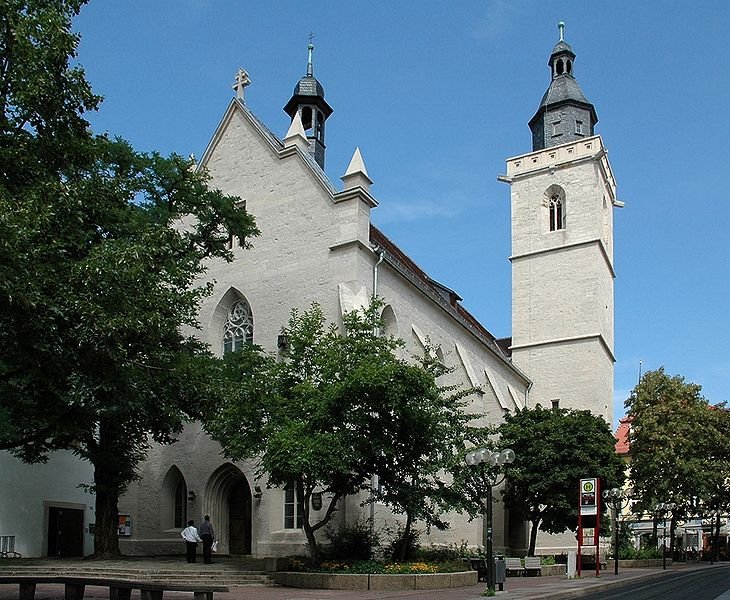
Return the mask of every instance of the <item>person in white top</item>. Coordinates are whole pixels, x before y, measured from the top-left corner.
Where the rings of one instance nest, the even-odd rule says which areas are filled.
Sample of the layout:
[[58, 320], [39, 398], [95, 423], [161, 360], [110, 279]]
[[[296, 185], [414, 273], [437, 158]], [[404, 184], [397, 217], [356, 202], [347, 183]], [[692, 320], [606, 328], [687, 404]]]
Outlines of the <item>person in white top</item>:
[[186, 557], [188, 563], [196, 563], [197, 543], [202, 541], [192, 519], [187, 522], [188, 526], [180, 533], [186, 544]]

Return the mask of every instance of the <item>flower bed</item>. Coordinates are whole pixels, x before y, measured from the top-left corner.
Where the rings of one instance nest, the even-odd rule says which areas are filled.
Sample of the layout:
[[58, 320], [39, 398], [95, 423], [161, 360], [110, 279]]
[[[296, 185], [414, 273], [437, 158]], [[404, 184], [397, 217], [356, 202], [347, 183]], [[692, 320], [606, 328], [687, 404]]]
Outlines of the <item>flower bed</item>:
[[442, 563], [433, 563], [424, 561], [400, 563], [373, 561], [323, 561], [317, 568], [308, 566], [303, 559], [290, 558], [290, 571], [270, 573], [278, 584], [291, 587], [319, 589], [362, 590], [420, 590], [470, 586], [477, 583], [477, 571], [464, 571], [463, 561], [449, 561]]
[[305, 560], [297, 557], [289, 558], [290, 571], [313, 573], [340, 574], [407, 574], [412, 575], [423, 574], [446, 573], [462, 572], [465, 566], [462, 561], [429, 562], [425, 561], [407, 562], [402, 563], [371, 560], [351, 561], [344, 561], [330, 560], [324, 561], [317, 567], [309, 566]]

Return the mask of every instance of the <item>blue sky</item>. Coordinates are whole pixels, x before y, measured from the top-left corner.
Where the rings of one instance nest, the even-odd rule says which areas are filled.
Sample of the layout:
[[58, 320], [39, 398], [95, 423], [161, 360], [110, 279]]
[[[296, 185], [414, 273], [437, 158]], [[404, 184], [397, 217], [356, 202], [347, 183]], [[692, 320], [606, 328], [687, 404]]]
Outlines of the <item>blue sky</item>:
[[75, 22], [82, 37], [79, 59], [96, 91], [106, 97], [99, 113], [90, 118], [95, 129], [124, 137], [139, 149], [201, 155], [232, 95], [231, 85], [238, 66], [247, 69], [253, 82], [246, 92], [247, 105], [280, 137], [289, 124], [282, 109], [305, 70], [307, 35], [315, 33], [314, 70], [334, 111], [327, 125], [327, 173], [337, 185], [356, 146], [360, 146], [379, 203], [372, 220], [428, 273], [463, 296], [463, 304], [498, 337], [510, 335], [509, 188], [495, 179], [505, 171], [505, 159], [532, 150], [528, 123], [549, 83], [548, 54], [558, 38], [557, 21], [566, 22], [565, 37], [576, 53], [575, 74], [586, 96], [596, 105], [601, 133], [626, 207], [615, 212], [616, 314], [615, 416], [623, 415], [623, 400], [636, 383], [639, 369], [664, 368], [701, 385], [711, 403], [729, 399], [730, 261], [726, 230], [730, 221], [728, 174], [730, 170], [730, 73], [727, 38], [730, 27], [730, 3], [709, 0], [641, 2], [463, 0], [414, 2], [325, 0], [268, 2], [241, 0], [92, 0]]

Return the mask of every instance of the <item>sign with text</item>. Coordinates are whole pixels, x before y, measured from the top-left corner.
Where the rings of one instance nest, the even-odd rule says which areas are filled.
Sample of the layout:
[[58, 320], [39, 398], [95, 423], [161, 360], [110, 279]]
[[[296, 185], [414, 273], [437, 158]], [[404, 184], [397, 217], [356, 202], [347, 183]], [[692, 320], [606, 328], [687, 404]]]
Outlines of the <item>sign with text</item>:
[[582, 528], [582, 546], [591, 546], [595, 545], [595, 528]]
[[597, 504], [598, 500], [597, 493], [597, 481], [594, 477], [593, 479], [582, 479], [580, 482], [580, 515], [597, 515]]
[[131, 516], [126, 514], [118, 514], [118, 536], [131, 536]]

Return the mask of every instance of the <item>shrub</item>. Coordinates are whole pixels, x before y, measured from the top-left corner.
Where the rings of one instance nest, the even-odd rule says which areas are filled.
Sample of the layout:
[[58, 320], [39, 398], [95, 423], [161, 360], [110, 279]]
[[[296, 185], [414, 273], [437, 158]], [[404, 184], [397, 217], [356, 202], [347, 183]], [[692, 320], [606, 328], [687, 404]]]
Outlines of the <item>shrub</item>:
[[657, 559], [662, 558], [662, 552], [657, 548], [649, 548], [649, 547], [637, 549], [630, 547], [620, 548], [619, 553], [619, 559], [624, 560], [629, 560], [636, 559], [640, 560], [649, 559]]
[[418, 549], [415, 554], [416, 557], [428, 562], [446, 562], [458, 560], [464, 558], [479, 556], [481, 550], [469, 546], [467, 541], [463, 540], [459, 543], [452, 543], [447, 545], [431, 546]]
[[405, 557], [408, 558], [416, 555], [420, 547], [419, 541], [421, 533], [418, 529], [412, 528], [408, 536], [405, 535], [405, 530], [402, 524], [398, 523], [396, 530], [386, 550], [386, 556], [393, 560], [399, 560], [404, 545], [406, 546]]
[[329, 542], [323, 549], [323, 557], [330, 559], [352, 561], [367, 561], [373, 558], [375, 550], [380, 544], [379, 535], [371, 526], [370, 519], [358, 519], [358, 521], [335, 530], [329, 529], [324, 533]]

